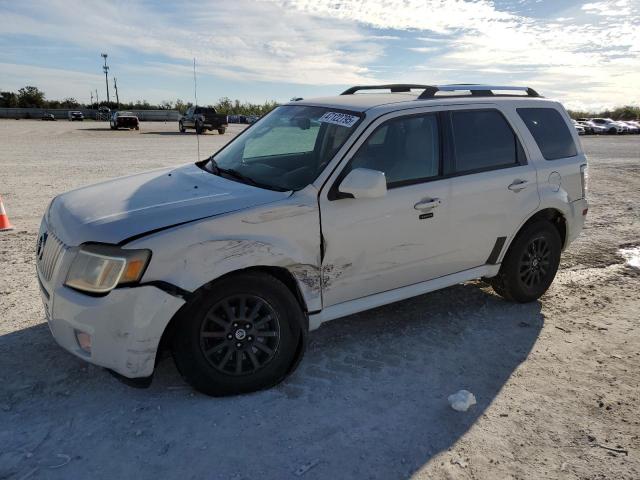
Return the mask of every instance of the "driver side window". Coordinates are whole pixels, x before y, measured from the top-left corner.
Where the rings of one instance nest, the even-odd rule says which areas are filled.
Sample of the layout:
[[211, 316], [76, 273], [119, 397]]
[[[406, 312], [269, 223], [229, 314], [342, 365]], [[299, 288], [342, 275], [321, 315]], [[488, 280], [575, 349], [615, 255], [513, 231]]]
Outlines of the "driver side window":
[[392, 119], [379, 126], [359, 149], [350, 162], [349, 171], [355, 168], [366, 168], [384, 172], [387, 180], [387, 187], [392, 188], [422, 182], [428, 179], [436, 177], [440, 174], [440, 145], [438, 119], [437, 114], [422, 115]]

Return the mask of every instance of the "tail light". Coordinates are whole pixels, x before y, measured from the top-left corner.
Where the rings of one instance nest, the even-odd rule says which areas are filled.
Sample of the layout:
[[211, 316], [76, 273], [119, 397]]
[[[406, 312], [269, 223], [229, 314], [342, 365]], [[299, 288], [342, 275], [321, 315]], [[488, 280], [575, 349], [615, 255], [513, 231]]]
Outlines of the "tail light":
[[588, 188], [588, 168], [586, 164], [584, 164], [580, 166], [581, 183], [582, 191], [582, 198], [586, 198], [586, 196]]

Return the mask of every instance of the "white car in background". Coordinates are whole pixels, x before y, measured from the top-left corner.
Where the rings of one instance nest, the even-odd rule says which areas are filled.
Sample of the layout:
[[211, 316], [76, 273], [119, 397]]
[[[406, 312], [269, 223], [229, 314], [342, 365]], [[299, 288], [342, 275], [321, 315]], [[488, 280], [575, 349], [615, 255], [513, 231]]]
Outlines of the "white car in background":
[[618, 122], [621, 123], [628, 128], [628, 133], [635, 134], [639, 134], [640, 132], [640, 126], [637, 122], [629, 121], [622, 121]]
[[599, 125], [587, 119], [578, 119], [578, 123], [587, 129], [587, 133], [596, 134], [594, 135], [602, 134], [607, 134], [607, 129], [605, 126]]
[[[513, 302], [534, 302], [550, 287], [559, 266], [561, 253], [580, 233], [589, 207], [586, 198], [586, 157], [567, 113], [560, 103], [541, 97], [531, 88], [481, 85], [396, 85], [352, 87], [338, 96], [301, 100], [280, 106], [204, 161], [140, 173], [78, 189], [55, 197], [45, 212], [36, 244], [37, 277], [50, 329], [57, 342], [74, 355], [146, 385], [150, 381], [161, 345], [172, 350], [179, 372], [197, 389], [209, 395], [238, 394], [271, 387], [286, 377], [303, 357], [308, 332], [331, 320], [477, 278], [485, 278], [499, 295]], [[365, 90], [382, 90], [386, 93], [359, 94]]]
[[615, 121], [609, 118], [594, 118], [590, 120], [595, 124], [606, 128], [606, 133], [611, 134], [620, 134], [624, 133], [625, 129], [622, 125]]
[[586, 131], [585, 127], [575, 120], [572, 120], [572, 123], [579, 135], [585, 135], [587, 131]]

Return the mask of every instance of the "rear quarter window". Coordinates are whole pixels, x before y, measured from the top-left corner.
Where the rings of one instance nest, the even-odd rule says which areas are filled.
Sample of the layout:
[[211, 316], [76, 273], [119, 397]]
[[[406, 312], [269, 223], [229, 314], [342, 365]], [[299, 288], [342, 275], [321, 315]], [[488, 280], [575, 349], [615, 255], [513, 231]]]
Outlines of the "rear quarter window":
[[564, 119], [558, 111], [552, 108], [518, 108], [517, 112], [534, 138], [543, 156], [547, 160], [553, 160], [576, 156], [577, 152], [576, 146], [568, 126]]

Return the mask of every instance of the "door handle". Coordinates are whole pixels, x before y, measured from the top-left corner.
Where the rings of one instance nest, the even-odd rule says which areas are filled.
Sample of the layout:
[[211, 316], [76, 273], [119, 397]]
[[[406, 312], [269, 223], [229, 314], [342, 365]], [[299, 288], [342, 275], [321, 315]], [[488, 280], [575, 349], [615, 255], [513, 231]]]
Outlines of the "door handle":
[[527, 180], [515, 179], [507, 188], [512, 191], [517, 192], [518, 192], [525, 189], [528, 185], [528, 181]]
[[441, 204], [441, 200], [437, 198], [429, 198], [431, 199], [426, 199], [422, 200], [414, 205], [414, 209], [419, 210], [425, 210], [434, 208], [440, 205]]

